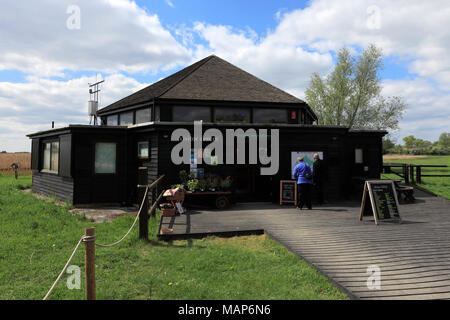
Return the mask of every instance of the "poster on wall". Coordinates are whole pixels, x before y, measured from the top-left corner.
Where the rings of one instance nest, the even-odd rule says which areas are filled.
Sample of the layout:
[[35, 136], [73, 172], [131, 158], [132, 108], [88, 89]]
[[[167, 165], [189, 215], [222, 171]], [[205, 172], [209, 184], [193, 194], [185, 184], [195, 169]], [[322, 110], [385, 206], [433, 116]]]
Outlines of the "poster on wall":
[[294, 169], [297, 164], [297, 158], [301, 156], [303, 156], [305, 162], [310, 166], [312, 171], [314, 161], [313, 157], [316, 152], [318, 154], [320, 159], [323, 160], [323, 152], [321, 151], [300, 151], [298, 152], [291, 152], [291, 175], [293, 180], [294, 178], [292, 174], [292, 173]]

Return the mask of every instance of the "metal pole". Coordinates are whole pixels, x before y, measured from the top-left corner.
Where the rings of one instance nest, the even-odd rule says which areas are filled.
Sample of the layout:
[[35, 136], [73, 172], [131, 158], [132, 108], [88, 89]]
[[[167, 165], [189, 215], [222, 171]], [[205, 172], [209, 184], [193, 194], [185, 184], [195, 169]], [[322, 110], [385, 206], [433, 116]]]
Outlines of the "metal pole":
[[90, 227], [85, 229], [85, 236], [88, 237], [84, 240], [85, 244], [85, 286], [86, 300], [96, 300], [96, 294], [95, 271], [95, 227]]

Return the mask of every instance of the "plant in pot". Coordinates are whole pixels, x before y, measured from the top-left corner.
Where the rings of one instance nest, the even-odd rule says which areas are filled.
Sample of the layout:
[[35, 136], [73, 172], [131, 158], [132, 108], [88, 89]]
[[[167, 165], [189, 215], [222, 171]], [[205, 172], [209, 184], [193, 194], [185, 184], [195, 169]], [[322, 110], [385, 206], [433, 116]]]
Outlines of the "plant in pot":
[[198, 181], [198, 189], [203, 192], [204, 191], [205, 191], [207, 187], [207, 183], [205, 179], [202, 179]]
[[231, 180], [229, 179], [223, 179], [222, 181], [221, 179], [220, 185], [221, 189], [225, 191], [228, 191], [230, 189], [231, 185]]
[[198, 188], [198, 186], [199, 180], [196, 179], [192, 179], [187, 182], [187, 183], [189, 190], [192, 190], [190, 191], [195, 192]]
[[211, 179], [208, 183], [208, 188], [209, 190], [214, 192], [214, 190], [215, 192], [218, 186], [218, 184], [216, 180], [217, 179]]

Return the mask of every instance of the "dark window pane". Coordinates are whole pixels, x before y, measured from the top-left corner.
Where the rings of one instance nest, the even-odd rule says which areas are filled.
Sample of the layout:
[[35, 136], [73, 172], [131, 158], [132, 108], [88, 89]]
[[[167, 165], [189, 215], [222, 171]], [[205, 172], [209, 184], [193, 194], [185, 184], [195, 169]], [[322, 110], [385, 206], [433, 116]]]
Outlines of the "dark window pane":
[[241, 122], [248, 123], [250, 119], [250, 113], [249, 109], [226, 108], [216, 108], [215, 111], [215, 121], [218, 122]]
[[144, 108], [146, 109], [142, 109], [136, 110], [136, 124], [138, 124], [148, 122], [152, 121], [151, 120], [151, 109], [149, 108]]
[[284, 109], [254, 109], [253, 114], [253, 122], [256, 123], [286, 123], [287, 121], [287, 111]]
[[107, 116], [107, 125], [110, 126], [117, 126], [118, 124], [118, 115], [109, 115], [111, 116]]
[[149, 157], [149, 144], [146, 140], [145, 142], [138, 142], [138, 158], [143, 159], [148, 159]]
[[133, 112], [128, 112], [126, 113], [121, 113], [120, 116], [120, 125], [128, 125], [133, 124]]
[[174, 122], [192, 122], [198, 120], [202, 120], [207, 122], [211, 122], [211, 111], [210, 107], [188, 107], [174, 106], [172, 109], [172, 114], [173, 114], [172, 118]]

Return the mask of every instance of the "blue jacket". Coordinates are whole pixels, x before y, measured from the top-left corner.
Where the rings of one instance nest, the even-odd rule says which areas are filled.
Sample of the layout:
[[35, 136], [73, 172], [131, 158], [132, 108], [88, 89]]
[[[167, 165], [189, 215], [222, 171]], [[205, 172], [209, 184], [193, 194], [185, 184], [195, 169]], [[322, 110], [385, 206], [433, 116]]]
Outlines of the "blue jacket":
[[306, 177], [306, 173], [308, 173], [311, 175], [312, 175], [312, 171], [310, 167], [307, 163], [303, 162], [299, 162], [295, 167], [293, 171], [293, 175], [296, 180], [297, 180], [297, 184], [307, 183], [312, 184], [312, 179], [310, 180], [309, 181]]

